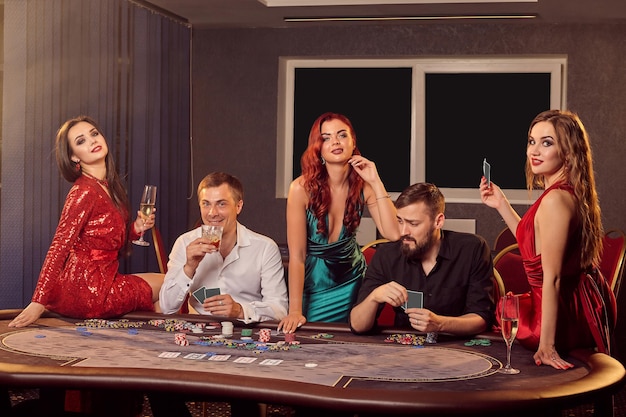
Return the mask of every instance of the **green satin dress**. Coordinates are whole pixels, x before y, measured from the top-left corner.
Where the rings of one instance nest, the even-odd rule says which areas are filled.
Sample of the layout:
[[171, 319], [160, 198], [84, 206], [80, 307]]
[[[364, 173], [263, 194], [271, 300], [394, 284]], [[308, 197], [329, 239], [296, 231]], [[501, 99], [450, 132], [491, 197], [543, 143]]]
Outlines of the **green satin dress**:
[[338, 241], [328, 244], [328, 237], [317, 233], [317, 219], [311, 211], [307, 209], [307, 225], [308, 229], [307, 254], [305, 265], [305, 277], [303, 299], [303, 310], [308, 322], [347, 322], [351, 308], [356, 300], [358, 288], [366, 268], [365, 259], [356, 240], [356, 233], [348, 234], [343, 225]]

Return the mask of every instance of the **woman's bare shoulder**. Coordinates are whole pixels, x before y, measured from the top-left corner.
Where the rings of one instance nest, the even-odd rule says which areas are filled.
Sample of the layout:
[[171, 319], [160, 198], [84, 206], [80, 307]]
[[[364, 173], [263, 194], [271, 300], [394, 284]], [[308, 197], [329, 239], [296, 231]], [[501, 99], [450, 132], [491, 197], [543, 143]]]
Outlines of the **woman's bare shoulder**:
[[566, 190], [558, 189], [554, 189], [547, 193], [542, 199], [538, 211], [541, 213], [550, 213], [551, 215], [564, 216], [564, 215], [575, 216], [576, 210], [576, 200], [573, 194]]

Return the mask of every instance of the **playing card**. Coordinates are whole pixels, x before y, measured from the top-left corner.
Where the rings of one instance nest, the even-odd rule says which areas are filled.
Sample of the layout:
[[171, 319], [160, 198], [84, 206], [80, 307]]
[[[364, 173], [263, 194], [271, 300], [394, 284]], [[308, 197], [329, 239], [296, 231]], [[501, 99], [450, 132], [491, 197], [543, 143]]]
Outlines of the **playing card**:
[[423, 308], [423, 292], [414, 291], [410, 290], [407, 290], [408, 294], [408, 299], [406, 303], [404, 304], [404, 308], [405, 310], [409, 308]]
[[483, 161], [483, 174], [487, 181], [487, 185], [489, 188], [490, 184], [490, 170], [491, 166], [490, 165], [485, 158]]
[[206, 288], [205, 287], [201, 287], [193, 292], [192, 294], [197, 301], [202, 305], [206, 297], [205, 292]]
[[220, 288], [204, 288], [205, 299], [216, 295], [220, 295], [221, 293]]

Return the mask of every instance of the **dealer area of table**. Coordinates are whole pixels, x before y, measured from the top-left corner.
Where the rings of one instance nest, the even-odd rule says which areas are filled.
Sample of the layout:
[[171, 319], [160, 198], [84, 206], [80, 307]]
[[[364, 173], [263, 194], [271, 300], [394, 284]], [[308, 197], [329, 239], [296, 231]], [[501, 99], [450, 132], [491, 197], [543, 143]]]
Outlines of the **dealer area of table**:
[[[494, 416], [558, 415], [559, 410], [586, 403], [595, 402], [597, 415], [612, 416], [611, 396], [621, 388], [626, 371], [620, 362], [606, 355], [583, 350], [574, 352], [568, 359], [576, 365], [574, 369], [563, 371], [533, 364], [531, 353], [518, 345], [513, 346], [512, 364], [522, 371], [516, 375], [498, 374], [506, 356], [506, 346], [496, 334], [455, 340], [440, 334], [436, 344], [423, 343], [425, 337], [402, 330], [387, 329], [377, 335], [355, 336], [344, 324], [307, 323], [296, 334], [296, 343], [285, 342], [284, 335], [276, 332], [276, 322], [245, 326], [236, 321], [232, 337], [221, 336], [220, 318], [194, 315], [167, 316], [154, 313], [135, 313], [107, 321], [86, 321], [48, 315], [25, 329], [11, 329], [6, 325], [20, 310], [0, 310], [0, 385], [6, 388], [36, 388], [53, 387], [71, 389], [130, 390], [141, 392], [183, 393], [199, 401], [206, 399], [225, 401], [243, 400], [369, 415], [406, 415], [435, 416], [467, 415]], [[259, 343], [262, 328], [272, 329], [269, 343]]]

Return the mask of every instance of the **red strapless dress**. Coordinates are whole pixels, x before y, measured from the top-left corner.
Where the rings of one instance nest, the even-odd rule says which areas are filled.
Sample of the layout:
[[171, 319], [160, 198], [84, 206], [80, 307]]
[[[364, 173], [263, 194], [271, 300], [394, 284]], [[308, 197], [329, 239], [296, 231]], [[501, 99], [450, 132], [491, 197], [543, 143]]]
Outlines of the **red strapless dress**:
[[[615, 297], [609, 286], [597, 268], [591, 268], [587, 271], [580, 270], [580, 248], [581, 232], [569, 240], [562, 272], [557, 323], [556, 346], [557, 350], [564, 353], [576, 348], [584, 348], [597, 347], [600, 352], [609, 353], [609, 335], [615, 323], [616, 311]], [[518, 226], [516, 235], [531, 291], [520, 298], [520, 321], [516, 339], [527, 348], [533, 350], [538, 348], [541, 330], [543, 273], [540, 255], [535, 254], [534, 218], [542, 198], [554, 189], [562, 189], [573, 193], [571, 186], [563, 183], [557, 183], [545, 191], [523, 216]]]
[[76, 181], [68, 193], [54, 237], [43, 264], [32, 301], [43, 304], [49, 310], [66, 316], [78, 318], [107, 318], [138, 310], [145, 311], [154, 311], [151, 286], [140, 277], [133, 275], [124, 275], [119, 273], [118, 253], [126, 241], [126, 213], [121, 213], [106, 192], [92, 179], [82, 175]]

